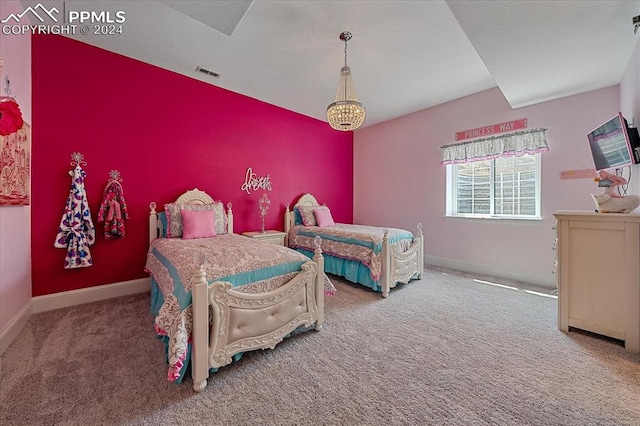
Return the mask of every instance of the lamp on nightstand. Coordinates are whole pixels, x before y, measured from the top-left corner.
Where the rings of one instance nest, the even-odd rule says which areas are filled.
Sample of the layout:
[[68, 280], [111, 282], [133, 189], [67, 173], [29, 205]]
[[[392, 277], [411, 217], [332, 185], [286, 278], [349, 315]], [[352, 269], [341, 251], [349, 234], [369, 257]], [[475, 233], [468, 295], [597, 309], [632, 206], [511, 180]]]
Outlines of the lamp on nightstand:
[[265, 228], [264, 219], [269, 209], [269, 208], [271, 201], [267, 198], [267, 193], [263, 193], [263, 195], [259, 201], [258, 203], [259, 205], [259, 209], [261, 217], [261, 228], [260, 232], [265, 234]]

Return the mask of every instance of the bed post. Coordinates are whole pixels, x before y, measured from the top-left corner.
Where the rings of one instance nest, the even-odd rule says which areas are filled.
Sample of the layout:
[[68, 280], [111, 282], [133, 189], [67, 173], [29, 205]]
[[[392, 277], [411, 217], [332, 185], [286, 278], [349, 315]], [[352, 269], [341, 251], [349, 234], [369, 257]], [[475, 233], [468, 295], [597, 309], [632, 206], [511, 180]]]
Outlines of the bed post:
[[156, 209], [156, 202], [151, 202], [149, 206], [150, 207], [149, 224], [149, 244], [158, 237], [158, 230], [157, 225], [158, 219]]
[[206, 387], [209, 374], [209, 364], [208, 357], [209, 353], [208, 324], [208, 308], [209, 304], [208, 293], [208, 286], [206, 280], [204, 268], [204, 255], [198, 252], [195, 256], [196, 269], [193, 277], [192, 292], [193, 326], [192, 336], [191, 363], [193, 387], [196, 392], [200, 392]]
[[417, 261], [418, 267], [418, 279], [422, 279], [424, 274], [424, 238], [422, 230], [423, 226], [422, 223], [418, 223], [417, 226], [418, 231], [415, 239], [419, 242], [419, 247], [417, 255], [418, 257]]
[[288, 235], [291, 227], [290, 218], [290, 206], [288, 203], [286, 206], [284, 220], [284, 231], [286, 235], [285, 236], [285, 246], [288, 247]]
[[324, 259], [322, 255], [321, 244], [322, 240], [318, 235], [314, 239], [314, 243], [315, 247], [313, 260], [317, 266], [316, 281], [315, 286], [317, 310], [318, 315], [315, 328], [316, 331], [321, 331], [324, 320]]
[[391, 261], [391, 253], [388, 240], [388, 229], [384, 227], [383, 231], [382, 250], [382, 273], [380, 283], [382, 290], [382, 295], [384, 298], [388, 297], [392, 284], [391, 279], [393, 275], [391, 269], [392, 268]]
[[227, 206], [227, 233], [232, 235], [233, 231], [233, 220], [232, 203], [228, 201]]

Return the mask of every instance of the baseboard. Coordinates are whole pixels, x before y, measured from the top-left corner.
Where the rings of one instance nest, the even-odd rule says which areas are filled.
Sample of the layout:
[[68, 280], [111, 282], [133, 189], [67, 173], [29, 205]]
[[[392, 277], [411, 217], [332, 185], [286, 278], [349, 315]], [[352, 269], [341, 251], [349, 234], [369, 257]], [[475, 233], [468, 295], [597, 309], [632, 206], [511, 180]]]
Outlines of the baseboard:
[[142, 278], [128, 281], [81, 289], [34, 297], [32, 298], [33, 308], [33, 314], [43, 312], [107, 299], [117, 297], [146, 292], [150, 291], [150, 283], [149, 278]]
[[30, 318], [31, 318], [33, 305], [30, 300], [9, 322], [2, 330], [0, 333], [0, 356], [7, 349], [22, 330]]
[[552, 288], [556, 288], [556, 276], [552, 274], [544, 275], [519, 271], [506, 268], [492, 267], [458, 260], [425, 255], [425, 264], [427, 268], [430, 265], [448, 268], [467, 272], [504, 278], [531, 284]]

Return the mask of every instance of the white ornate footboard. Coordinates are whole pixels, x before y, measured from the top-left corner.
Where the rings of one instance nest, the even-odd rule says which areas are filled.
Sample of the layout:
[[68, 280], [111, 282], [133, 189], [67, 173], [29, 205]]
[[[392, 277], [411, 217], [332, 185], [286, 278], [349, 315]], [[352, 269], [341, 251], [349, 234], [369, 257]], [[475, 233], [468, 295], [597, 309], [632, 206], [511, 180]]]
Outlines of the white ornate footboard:
[[424, 265], [424, 239], [422, 231], [422, 224], [418, 222], [416, 235], [410, 248], [403, 252], [399, 252], [394, 246], [389, 244], [387, 236], [387, 228], [384, 229], [384, 233], [382, 249], [382, 276], [379, 283], [382, 288], [382, 293], [383, 297], [387, 297], [391, 288], [395, 287], [397, 283], [406, 283], [413, 279], [421, 279], [423, 275]]
[[[217, 281], [208, 286], [202, 265], [198, 266], [192, 292], [193, 297], [192, 372], [194, 390], [201, 391], [206, 387], [210, 368], [222, 367], [232, 362], [232, 356], [238, 353], [259, 349], [273, 348], [297, 327], [315, 325], [315, 330], [320, 331], [324, 320], [324, 262], [318, 240], [313, 261], [305, 262], [301, 271], [293, 279], [283, 286], [270, 292], [258, 294], [244, 294], [233, 290], [230, 283]], [[212, 306], [213, 318], [209, 329], [209, 306]]]

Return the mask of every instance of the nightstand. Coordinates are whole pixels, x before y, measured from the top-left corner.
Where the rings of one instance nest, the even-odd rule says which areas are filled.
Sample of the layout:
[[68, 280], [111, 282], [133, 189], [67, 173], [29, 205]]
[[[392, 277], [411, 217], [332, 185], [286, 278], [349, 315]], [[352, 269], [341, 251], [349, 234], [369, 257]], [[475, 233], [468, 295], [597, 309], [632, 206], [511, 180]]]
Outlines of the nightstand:
[[284, 244], [286, 233], [284, 232], [272, 230], [267, 230], [263, 233], [256, 231], [246, 232], [242, 233], [242, 235], [258, 240], [278, 245], [284, 246]]

